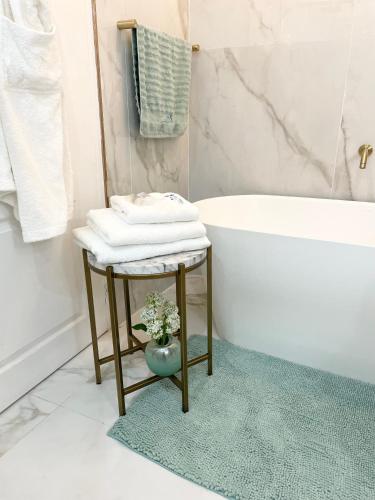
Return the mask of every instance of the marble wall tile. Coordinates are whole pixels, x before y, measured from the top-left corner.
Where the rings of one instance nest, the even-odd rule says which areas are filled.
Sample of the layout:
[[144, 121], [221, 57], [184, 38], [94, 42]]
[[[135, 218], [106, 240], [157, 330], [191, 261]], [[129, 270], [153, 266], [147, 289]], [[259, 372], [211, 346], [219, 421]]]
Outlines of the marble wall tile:
[[281, 41], [289, 43], [334, 40], [345, 40], [349, 38], [351, 33], [353, 18], [353, 0], [282, 0], [281, 29]]
[[233, 3], [233, 0], [190, 0], [190, 39], [195, 43], [200, 43], [204, 50], [231, 47], [240, 47], [254, 45], [271, 44], [278, 40], [280, 33], [281, 9], [281, 0], [237, 0]]
[[366, 170], [359, 169], [359, 160], [358, 149], [361, 144], [368, 143], [375, 145], [375, 119], [372, 110], [375, 104], [373, 91], [375, 83], [375, 72], [374, 68], [375, 54], [375, 33], [373, 28], [375, 19], [375, 2], [371, 0], [354, 0], [353, 23], [352, 44], [347, 78], [342, 120], [340, 128], [335, 176], [332, 195], [336, 198], [363, 201], [375, 201], [375, 167], [373, 157], [371, 157]]
[[340, 121], [347, 60], [347, 46], [345, 42], [331, 43], [280, 45], [204, 51], [194, 60], [190, 134], [190, 193], [193, 200], [224, 194], [267, 193], [322, 197], [330, 197], [336, 150], [337, 133]]
[[375, 37], [375, 31], [374, 27], [375, 21], [375, 4], [374, 0], [354, 0], [354, 9], [353, 14], [354, 20], [353, 25], [354, 23], [353, 35], [354, 39], [361, 39], [364, 41]]
[[175, 191], [188, 198], [188, 133], [185, 133], [181, 138], [165, 139], [162, 144], [159, 140], [152, 140], [143, 138], [139, 136], [135, 137], [132, 143], [132, 152], [133, 156], [132, 171], [132, 189], [134, 192], [149, 191]]
[[[359, 146], [366, 143], [375, 145], [375, 115], [373, 111], [375, 107], [374, 89], [375, 85], [375, 35], [367, 32], [365, 27], [368, 23], [369, 7], [369, 2], [362, 2], [357, 4], [357, 9], [355, 22], [358, 28], [354, 31], [351, 53], [339, 139], [335, 179], [332, 197], [362, 201], [375, 201], [375, 157], [371, 156], [368, 161], [367, 169], [363, 170], [359, 169], [360, 158], [358, 152]], [[372, 21], [375, 21], [375, 6], [372, 2]]]
[[137, 18], [138, 23], [153, 29], [165, 32], [175, 37], [187, 38], [188, 32], [188, 0], [121, 0], [125, 7], [127, 19]]
[[100, 57], [102, 90], [107, 163], [108, 189], [110, 194], [119, 193], [126, 193], [131, 191], [130, 135], [127, 116], [126, 97], [129, 91], [126, 85], [128, 83], [124, 77], [126, 71], [125, 62], [125, 51], [123, 41], [123, 36], [116, 28], [116, 21], [126, 18], [124, 0], [97, 0], [97, 7], [98, 33]]

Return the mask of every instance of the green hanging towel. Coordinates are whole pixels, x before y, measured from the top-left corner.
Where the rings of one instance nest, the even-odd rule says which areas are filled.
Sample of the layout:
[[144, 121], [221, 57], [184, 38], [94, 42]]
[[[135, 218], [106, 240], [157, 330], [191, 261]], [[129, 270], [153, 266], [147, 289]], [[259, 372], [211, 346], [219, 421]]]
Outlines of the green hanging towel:
[[139, 26], [137, 29], [132, 29], [132, 50], [136, 100], [140, 119], [140, 133], [143, 137], [156, 138], [177, 137], [185, 132], [188, 122], [189, 98], [191, 75], [191, 45], [183, 40]]

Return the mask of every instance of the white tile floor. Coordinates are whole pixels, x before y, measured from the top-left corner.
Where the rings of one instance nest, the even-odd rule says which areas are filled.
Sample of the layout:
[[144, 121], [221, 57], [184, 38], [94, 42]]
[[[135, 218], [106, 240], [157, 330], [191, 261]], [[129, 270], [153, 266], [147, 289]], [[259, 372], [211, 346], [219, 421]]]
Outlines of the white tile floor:
[[[166, 500], [219, 498], [217, 495], [177, 476], [138, 455], [106, 436], [106, 432], [117, 417], [117, 408], [113, 364], [102, 366], [103, 382], [98, 387], [95, 383], [91, 348], [90, 346], [36, 387], [28, 394], [0, 415], [0, 500], [122, 500], [161, 499]], [[141, 352], [124, 359], [124, 368], [127, 385], [149, 374]], [[204, 311], [198, 297], [190, 296], [188, 309], [190, 322], [190, 333], [205, 334], [205, 322]], [[110, 351], [111, 345], [110, 337], [107, 333], [100, 340], [101, 355]], [[180, 394], [176, 392], [176, 404], [180, 404]], [[126, 402], [129, 407], [132, 398], [128, 396]]]

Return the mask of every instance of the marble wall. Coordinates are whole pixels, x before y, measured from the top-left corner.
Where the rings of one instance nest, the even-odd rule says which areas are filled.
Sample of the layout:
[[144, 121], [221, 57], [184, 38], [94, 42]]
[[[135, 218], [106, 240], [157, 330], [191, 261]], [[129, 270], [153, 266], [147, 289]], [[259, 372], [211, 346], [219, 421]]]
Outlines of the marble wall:
[[251, 193], [279, 194], [375, 201], [375, 156], [370, 158], [367, 170], [359, 170], [358, 147], [365, 142], [375, 145], [375, 0], [235, 0], [190, 0], [190, 39], [201, 44], [201, 52], [193, 58], [193, 77], [190, 128], [190, 197], [194, 200], [214, 196]]
[[138, 23], [183, 38], [188, 37], [188, 0], [105, 0], [97, 0], [98, 33], [103, 95], [104, 121], [108, 171], [108, 195], [147, 191], [175, 191], [187, 196], [188, 188], [188, 132], [176, 139], [144, 139], [139, 134], [138, 116], [135, 104], [131, 57], [130, 30], [119, 32], [116, 28], [116, 21], [126, 19], [137, 19]]

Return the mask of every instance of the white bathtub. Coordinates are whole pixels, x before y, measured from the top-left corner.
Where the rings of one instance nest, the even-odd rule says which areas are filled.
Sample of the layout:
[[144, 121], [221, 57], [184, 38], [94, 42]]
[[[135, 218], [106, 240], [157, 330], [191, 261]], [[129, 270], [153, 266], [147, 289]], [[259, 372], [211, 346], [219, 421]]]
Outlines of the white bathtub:
[[197, 203], [213, 246], [214, 284], [214, 320], [219, 335], [236, 344], [310, 366], [375, 383], [375, 204], [358, 202], [271, 196], [248, 195], [207, 199]]

